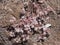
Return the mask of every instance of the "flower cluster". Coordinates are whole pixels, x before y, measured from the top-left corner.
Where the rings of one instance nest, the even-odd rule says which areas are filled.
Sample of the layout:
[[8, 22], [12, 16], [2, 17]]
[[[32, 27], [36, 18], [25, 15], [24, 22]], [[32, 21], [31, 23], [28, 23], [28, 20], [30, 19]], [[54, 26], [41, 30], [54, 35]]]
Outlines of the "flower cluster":
[[[23, 7], [19, 17], [21, 18], [19, 19], [18, 23], [11, 25], [7, 27], [7, 30], [9, 32], [9, 40], [12, 40], [17, 43], [27, 42], [29, 39], [31, 35], [39, 34], [39, 36], [37, 42], [41, 41], [44, 42], [45, 39], [49, 37], [49, 31], [50, 30], [49, 27], [51, 27], [51, 24], [47, 23], [48, 18], [49, 19], [49, 15], [48, 15], [51, 10], [50, 9], [49, 6], [46, 6], [44, 5], [44, 1], [42, 0], [41, 1], [36, 0], [36, 2], [32, 0], [32, 1], [29, 2], [26, 2], [24, 3], [24, 7]], [[14, 22], [14, 20], [12, 20], [12, 22]], [[30, 9], [30, 8], [32, 8]], [[11, 20], [10, 21], [11, 22]], [[31, 3], [31, 4], [30, 4]], [[31, 7], [32, 6], [32, 7]], [[30, 8], [29, 8], [30, 7]], [[31, 10], [32, 9], [32, 10]], [[15, 18], [14, 18], [15, 19]]]

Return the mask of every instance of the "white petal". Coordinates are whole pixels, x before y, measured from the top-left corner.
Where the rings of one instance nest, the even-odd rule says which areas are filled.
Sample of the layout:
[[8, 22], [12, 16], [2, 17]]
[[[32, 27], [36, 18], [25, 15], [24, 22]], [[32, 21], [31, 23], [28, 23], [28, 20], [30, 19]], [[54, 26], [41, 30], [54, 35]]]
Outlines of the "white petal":
[[15, 28], [16, 33], [17, 32], [20, 32], [20, 28]]
[[43, 39], [47, 39], [47, 37], [43, 37]]
[[45, 27], [47, 28], [51, 26], [51, 24], [46, 24]]

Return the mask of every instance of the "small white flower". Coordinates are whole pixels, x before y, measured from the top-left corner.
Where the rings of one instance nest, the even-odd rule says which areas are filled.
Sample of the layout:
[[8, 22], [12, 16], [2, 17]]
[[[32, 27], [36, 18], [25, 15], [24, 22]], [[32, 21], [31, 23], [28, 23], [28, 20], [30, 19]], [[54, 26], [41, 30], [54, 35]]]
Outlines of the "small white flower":
[[34, 28], [34, 25], [30, 26], [33, 28]]
[[29, 25], [24, 25], [24, 27], [29, 27]]
[[40, 30], [42, 27], [39, 27]]
[[17, 32], [20, 32], [20, 28], [15, 28], [16, 33]]
[[46, 31], [48, 29], [45, 27], [43, 27], [43, 30]]
[[23, 38], [23, 42], [24, 41], [27, 39]]
[[47, 24], [43, 26], [42, 26], [44, 31], [46, 31], [48, 28], [49, 26], [50, 28], [51, 24]]
[[44, 40], [48, 39], [46, 38], [48, 37], [43, 37]]
[[45, 1], [41, 0], [38, 2], [42, 3]]
[[14, 32], [9, 32], [9, 34], [11, 37], [15, 36]]
[[51, 17], [47, 17], [46, 20], [47, 20]]
[[11, 17], [10, 22], [12, 22], [16, 21], [16, 18], [15, 17]]
[[23, 13], [25, 13], [25, 9], [23, 7], [22, 9]]
[[42, 24], [40, 21], [39, 24]]
[[41, 39], [43, 37], [39, 36], [38, 39]]
[[17, 43], [20, 41], [20, 37], [19, 39], [18, 37], [13, 40]]
[[39, 13], [40, 15], [44, 15], [43, 11], [40, 11]]
[[21, 28], [20, 31], [21, 32], [23, 33], [23, 30]]
[[34, 25], [35, 24], [37, 24], [39, 23], [35, 20], [33, 20]]
[[51, 26], [51, 24], [46, 24], [45, 27], [47, 28]]
[[46, 35], [46, 32], [43, 32], [43, 35]]
[[22, 37], [25, 37], [25, 35], [22, 35]]
[[35, 30], [38, 30], [37, 26], [36, 28], [35, 26]]
[[26, 16], [22, 16], [22, 19], [26, 18], [24, 17]]
[[28, 2], [24, 2], [24, 5], [28, 5]]
[[27, 27], [25, 24], [24, 27]]
[[25, 26], [30, 27], [28, 24]]

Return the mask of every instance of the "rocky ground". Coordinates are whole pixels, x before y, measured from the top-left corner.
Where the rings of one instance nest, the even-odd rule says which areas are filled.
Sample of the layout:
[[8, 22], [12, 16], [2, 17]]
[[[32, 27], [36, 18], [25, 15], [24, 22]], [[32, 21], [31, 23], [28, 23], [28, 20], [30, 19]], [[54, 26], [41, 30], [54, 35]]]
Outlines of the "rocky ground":
[[[4, 44], [4, 45], [12, 45], [12, 42], [11, 42], [7, 39], [7, 35], [6, 34], [5, 28], [1, 28], [8, 25], [11, 25], [11, 23], [9, 21], [11, 19], [11, 16], [14, 16], [16, 19], [19, 20], [19, 14], [20, 14], [22, 6], [23, 7], [23, 2], [24, 0], [0, 0], [0, 45], [3, 45]], [[33, 36], [31, 38], [26, 45], [60, 45], [60, 11], [56, 11], [56, 10], [59, 10], [60, 8], [59, 6], [57, 6], [57, 2], [56, 2], [57, 0], [52, 0], [50, 1], [50, 0], [46, 0], [47, 3], [53, 8], [54, 11], [53, 12], [55, 11], [55, 13], [50, 13], [49, 17], [50, 16], [50, 20], [47, 21], [52, 24], [51, 31], [50, 31], [50, 37], [45, 42], [42, 43], [42, 42], [35, 42], [34, 37], [38, 35]], [[29, 0], [27, 0], [28, 2]], [[57, 7], [59, 7], [58, 9]], [[51, 2], [49, 3], [49, 2]], [[55, 2], [53, 3], [53, 2]], [[55, 13], [57, 13], [55, 14]], [[56, 14], [58, 14], [56, 15]], [[2, 44], [2, 43], [4, 43]], [[60, 5], [60, 4], [59, 5]], [[4, 31], [3, 31], [4, 30]]]

